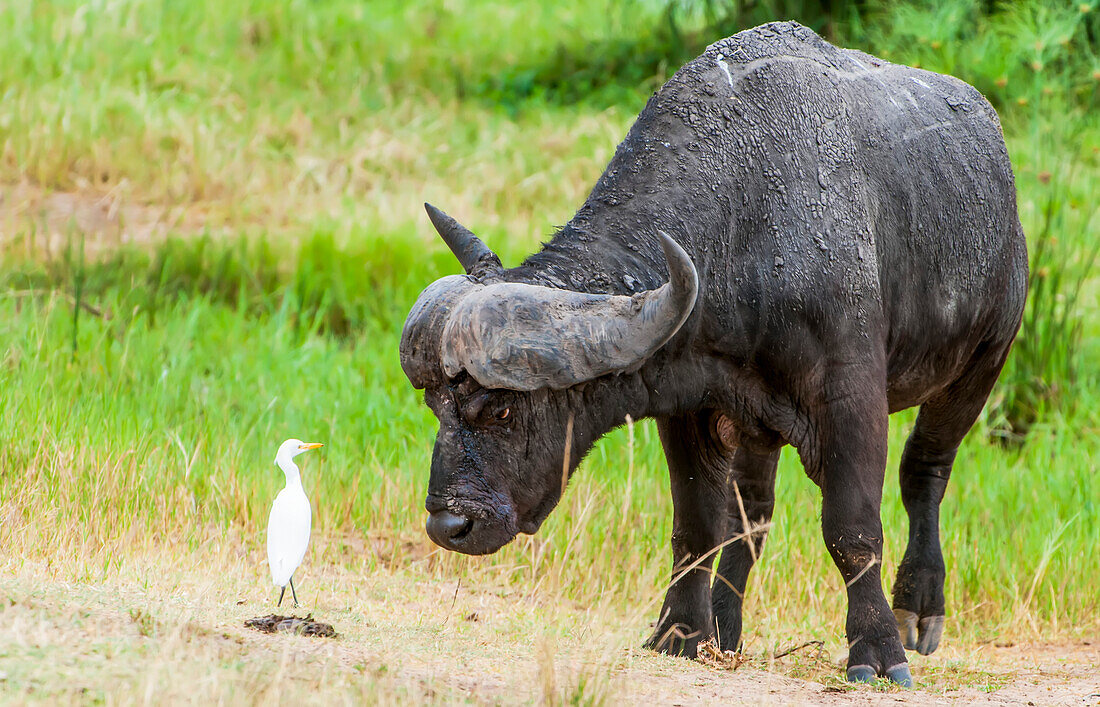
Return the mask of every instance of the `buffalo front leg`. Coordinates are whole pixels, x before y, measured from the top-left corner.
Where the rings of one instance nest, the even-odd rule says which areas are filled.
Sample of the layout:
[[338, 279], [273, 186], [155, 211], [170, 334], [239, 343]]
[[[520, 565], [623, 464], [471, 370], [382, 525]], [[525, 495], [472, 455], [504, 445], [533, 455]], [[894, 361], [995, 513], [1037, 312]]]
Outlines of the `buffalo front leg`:
[[672, 544], [673, 564], [672, 578], [655, 629], [645, 647], [671, 654], [696, 657], [699, 642], [713, 636], [715, 630], [711, 606], [710, 575], [716, 548], [722, 541], [726, 525], [726, 485], [731, 453], [710, 433], [709, 414], [700, 413], [658, 420], [658, 428], [668, 463], [674, 510]]
[[825, 543], [846, 584], [848, 601], [846, 630], [849, 646], [848, 681], [871, 681], [877, 676], [884, 676], [904, 686], [912, 686], [911, 677], [892, 611], [883, 592], [880, 573], [883, 543], [880, 508], [887, 449], [887, 407], [885, 387], [849, 378], [838, 380], [839, 390], [830, 390], [827, 383], [823, 414], [814, 421], [817, 443], [813, 449], [809, 468], [822, 489], [822, 526]]
[[774, 507], [774, 486], [780, 449], [760, 452], [737, 446], [733, 453], [733, 462], [727, 490], [727, 513], [726, 540], [731, 542], [723, 548], [712, 591], [712, 603], [720, 648], [724, 650], [738, 650], [741, 642], [743, 598], [750, 570], [761, 554]]
[[893, 608], [901, 639], [905, 647], [926, 656], [936, 650], [942, 637], [946, 612], [944, 592], [945, 569], [939, 533], [939, 512], [958, 447], [978, 416], [1003, 364], [1005, 352], [996, 352], [976, 362], [965, 375], [939, 395], [923, 404], [902, 456], [899, 472], [902, 499], [909, 519], [908, 543], [893, 589]]

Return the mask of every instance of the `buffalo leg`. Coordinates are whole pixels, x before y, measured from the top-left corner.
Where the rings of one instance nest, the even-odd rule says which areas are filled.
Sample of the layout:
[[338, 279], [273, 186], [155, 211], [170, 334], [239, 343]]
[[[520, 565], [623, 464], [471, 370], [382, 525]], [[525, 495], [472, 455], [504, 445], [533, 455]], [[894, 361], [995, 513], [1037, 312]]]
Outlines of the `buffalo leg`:
[[926, 655], [936, 650], [942, 637], [945, 613], [944, 583], [945, 571], [939, 534], [939, 509], [950, 475], [958, 447], [980, 412], [1004, 361], [1004, 354], [979, 362], [962, 378], [939, 395], [923, 404], [902, 456], [899, 473], [902, 499], [909, 518], [909, 539], [893, 590], [893, 610], [904, 647]]
[[710, 433], [708, 414], [700, 413], [658, 420], [658, 426], [669, 469], [674, 511], [672, 540], [673, 563], [672, 582], [667, 591], [655, 630], [646, 643], [646, 647], [671, 654], [696, 657], [698, 642], [713, 636], [715, 630], [711, 606], [710, 575], [716, 548], [722, 541], [726, 525], [726, 483], [731, 461], [731, 452]]
[[[774, 506], [774, 487], [779, 449], [763, 452], [751, 451], [744, 447], [737, 447], [733, 454], [733, 468], [730, 474], [727, 492], [727, 512], [726, 541], [741, 536], [741, 540], [732, 542], [723, 549], [712, 591], [712, 603], [718, 635], [721, 650], [735, 650], [739, 648], [742, 629], [742, 603], [749, 572], [762, 552]], [[748, 520], [748, 529], [744, 524]]]
[[825, 543], [846, 584], [848, 600], [846, 627], [849, 649], [847, 676], [850, 681], [869, 681], [880, 675], [906, 686], [911, 685], [911, 677], [892, 611], [883, 592], [880, 575], [883, 541], [880, 511], [882, 488], [886, 462], [888, 413], [884, 376], [877, 382], [872, 378], [848, 374], [826, 382], [821, 413], [814, 421], [816, 445], [801, 450], [811, 475], [819, 482], [822, 492], [822, 527]]

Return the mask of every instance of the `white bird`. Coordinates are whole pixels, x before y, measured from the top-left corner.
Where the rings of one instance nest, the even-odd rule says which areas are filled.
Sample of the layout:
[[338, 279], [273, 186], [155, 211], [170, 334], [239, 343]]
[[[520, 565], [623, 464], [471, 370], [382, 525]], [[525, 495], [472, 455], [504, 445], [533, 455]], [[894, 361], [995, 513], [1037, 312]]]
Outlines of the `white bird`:
[[299, 469], [292, 459], [303, 452], [324, 446], [320, 443], [306, 443], [296, 439], [289, 439], [281, 444], [274, 462], [285, 473], [286, 485], [274, 500], [269, 517], [267, 540], [268, 561], [274, 585], [281, 588], [278, 605], [281, 605], [287, 584], [291, 586], [295, 607], [299, 604], [291, 577], [304, 558], [311, 531], [311, 507], [303, 488]]

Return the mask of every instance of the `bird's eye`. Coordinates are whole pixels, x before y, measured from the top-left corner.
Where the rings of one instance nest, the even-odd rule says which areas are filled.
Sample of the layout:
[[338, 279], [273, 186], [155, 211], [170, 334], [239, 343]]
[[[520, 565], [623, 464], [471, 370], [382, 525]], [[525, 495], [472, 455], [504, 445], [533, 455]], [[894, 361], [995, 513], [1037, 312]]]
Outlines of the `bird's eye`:
[[508, 421], [511, 415], [510, 408], [506, 407], [496, 413], [496, 419], [499, 421]]

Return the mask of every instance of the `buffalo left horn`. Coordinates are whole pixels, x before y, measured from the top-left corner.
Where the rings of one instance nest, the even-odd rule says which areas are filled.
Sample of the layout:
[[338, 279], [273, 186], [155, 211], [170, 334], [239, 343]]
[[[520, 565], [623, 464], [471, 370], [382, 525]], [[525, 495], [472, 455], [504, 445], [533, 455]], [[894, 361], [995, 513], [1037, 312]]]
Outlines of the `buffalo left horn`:
[[430, 204], [425, 203], [424, 207], [434, 227], [468, 274], [476, 276], [483, 274], [482, 269], [490, 272], [502, 270], [502, 266], [498, 256], [473, 233], [450, 216]]
[[444, 372], [452, 377], [465, 370], [484, 387], [529, 391], [543, 388], [562, 389], [607, 374], [636, 370], [678, 331], [692, 311], [697, 297], [698, 275], [689, 255], [668, 235], [660, 231], [660, 239], [670, 275], [669, 281], [661, 287], [631, 296], [590, 294], [520, 283], [498, 283], [476, 288], [456, 303], [442, 332], [441, 353]]

